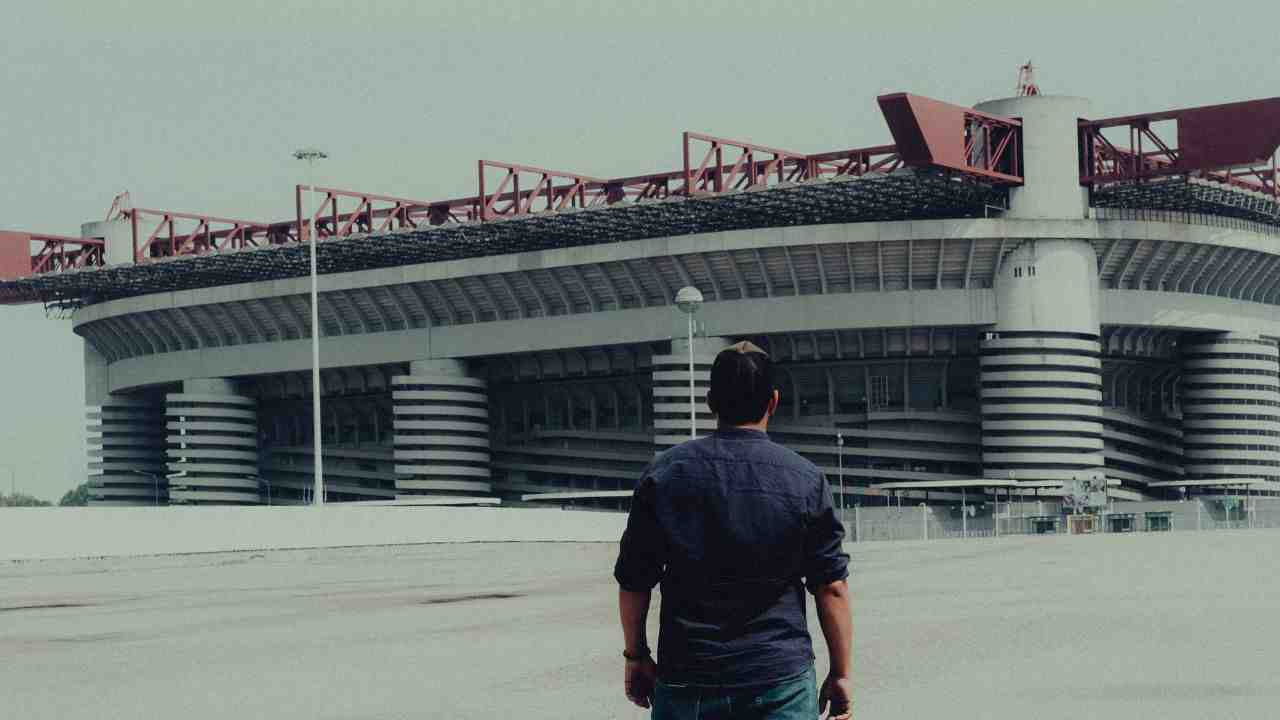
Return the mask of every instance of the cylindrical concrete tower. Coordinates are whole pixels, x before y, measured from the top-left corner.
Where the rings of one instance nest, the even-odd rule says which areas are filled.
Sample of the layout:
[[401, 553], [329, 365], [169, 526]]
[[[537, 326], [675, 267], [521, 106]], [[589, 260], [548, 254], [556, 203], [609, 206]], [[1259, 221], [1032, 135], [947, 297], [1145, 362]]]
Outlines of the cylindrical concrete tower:
[[1088, 99], [1066, 96], [1038, 95], [989, 101], [976, 105], [975, 110], [1018, 119], [1022, 122], [1022, 146], [1020, 154], [1023, 164], [1024, 185], [1011, 189], [1009, 210], [1003, 216], [1013, 218], [1065, 220], [1086, 218], [1088, 214], [1087, 190], [1080, 185], [1079, 165], [1078, 120], [1092, 115]]
[[240, 395], [230, 381], [218, 379], [201, 379], [183, 382], [183, 392], [166, 395], [168, 462], [170, 473], [170, 501], [175, 504], [256, 504], [260, 502], [258, 470], [257, 423], [256, 400]]
[[[1008, 238], [996, 279], [997, 325], [982, 345], [981, 387], [984, 476], [989, 478], [1060, 482], [1100, 475], [1104, 468], [1098, 271], [1096, 253], [1088, 240]], [[1022, 119], [1025, 186], [1012, 190], [1007, 217], [1066, 220], [1084, 218], [1087, 213], [1087, 198], [1079, 183], [1076, 119], [1088, 114], [1087, 102], [1076, 97], [1034, 96], [983, 103], [977, 109]]]
[[[689, 343], [687, 338], [673, 339], [671, 355], [655, 355], [652, 360], [655, 449], [658, 453], [691, 438], [690, 388], [689, 381]], [[718, 423], [705, 402], [709, 387], [711, 367], [718, 353], [731, 343], [723, 337], [694, 337], [694, 399], [697, 431], [700, 436], [714, 431]]]
[[1012, 471], [1018, 480], [1062, 481], [1095, 476], [1103, 469], [1102, 387], [1097, 296], [1096, 256], [1089, 243], [1069, 240], [1024, 240], [1007, 258], [997, 279], [998, 325], [982, 345], [981, 378], [984, 476], [1006, 480]]
[[165, 466], [164, 413], [157, 397], [111, 395], [104, 399], [103, 404], [89, 410], [88, 441], [90, 448], [90, 505], [152, 505], [168, 503], [168, 489]]
[[489, 408], [486, 380], [469, 376], [465, 362], [454, 360], [413, 361], [409, 376], [393, 377], [392, 384], [394, 439], [394, 454], [397, 494], [401, 496], [432, 495], [488, 495], [491, 491]]
[[1185, 467], [1187, 479], [1258, 478], [1280, 480], [1280, 368], [1276, 343], [1256, 337], [1235, 332], [1191, 339], [1181, 346], [1182, 364], [1181, 398], [1183, 413]]

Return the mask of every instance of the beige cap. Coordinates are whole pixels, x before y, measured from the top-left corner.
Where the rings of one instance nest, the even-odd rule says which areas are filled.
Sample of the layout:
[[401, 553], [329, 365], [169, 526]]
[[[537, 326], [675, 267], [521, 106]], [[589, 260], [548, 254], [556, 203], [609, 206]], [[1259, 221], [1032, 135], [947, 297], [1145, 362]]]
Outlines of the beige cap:
[[760, 354], [768, 357], [768, 353], [752, 342], [745, 340], [732, 344], [720, 352], [726, 352], [733, 351], [741, 354]]

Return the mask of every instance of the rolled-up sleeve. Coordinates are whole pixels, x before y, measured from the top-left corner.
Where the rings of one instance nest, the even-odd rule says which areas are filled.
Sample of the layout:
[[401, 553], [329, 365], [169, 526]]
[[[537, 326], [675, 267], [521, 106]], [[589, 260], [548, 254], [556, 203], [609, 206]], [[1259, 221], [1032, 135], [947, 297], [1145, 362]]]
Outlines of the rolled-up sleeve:
[[833, 503], [831, 489], [824, 475], [819, 484], [818, 495], [813, 504], [814, 509], [806, 530], [804, 575], [806, 588], [812, 593], [822, 586], [847, 578], [849, 557], [842, 549], [845, 531]]
[[652, 478], [647, 473], [635, 488], [625, 531], [621, 539], [619, 554], [615, 565], [614, 576], [622, 589], [634, 592], [642, 592], [650, 590], [660, 581], [666, 564], [666, 545], [656, 513], [656, 487]]

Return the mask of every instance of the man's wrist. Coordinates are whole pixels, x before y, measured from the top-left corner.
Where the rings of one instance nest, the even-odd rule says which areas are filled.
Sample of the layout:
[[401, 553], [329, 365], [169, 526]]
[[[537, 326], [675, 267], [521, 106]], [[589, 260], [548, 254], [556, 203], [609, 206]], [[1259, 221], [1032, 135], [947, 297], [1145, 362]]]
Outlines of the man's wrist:
[[851, 658], [847, 656], [833, 655], [829, 655], [829, 675], [834, 678], [847, 679], [851, 677], [852, 671], [852, 665]]
[[650, 649], [646, 644], [642, 644], [635, 647], [628, 647], [623, 650], [623, 657], [629, 661], [640, 661], [651, 658], [652, 654]]

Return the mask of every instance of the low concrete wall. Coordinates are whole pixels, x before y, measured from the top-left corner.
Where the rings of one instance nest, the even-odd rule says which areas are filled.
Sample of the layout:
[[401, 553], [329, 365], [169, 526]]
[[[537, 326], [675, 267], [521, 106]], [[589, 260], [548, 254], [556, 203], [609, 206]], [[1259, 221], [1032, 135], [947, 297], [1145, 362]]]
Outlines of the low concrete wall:
[[464, 542], [618, 542], [627, 518], [623, 514], [555, 509], [332, 505], [321, 508], [299, 507], [176, 507], [0, 508], [0, 561], [90, 557], [198, 553], [252, 550]]

